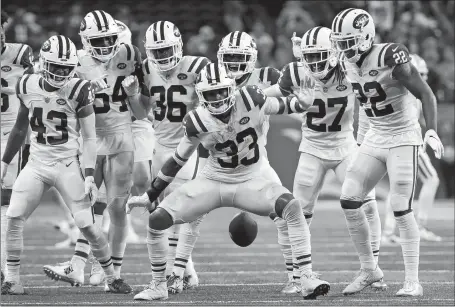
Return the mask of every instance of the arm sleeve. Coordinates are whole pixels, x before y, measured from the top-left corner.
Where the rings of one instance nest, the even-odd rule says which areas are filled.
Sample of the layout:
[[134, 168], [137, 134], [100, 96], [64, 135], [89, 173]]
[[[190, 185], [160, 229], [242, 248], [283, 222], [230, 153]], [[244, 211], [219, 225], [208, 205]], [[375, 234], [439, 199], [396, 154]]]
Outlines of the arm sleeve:
[[[80, 124], [82, 137], [84, 146], [83, 147], [83, 155], [84, 167], [87, 169], [94, 169], [95, 167], [97, 155], [96, 132], [95, 123], [95, 116], [94, 111], [90, 115], [78, 119]], [[91, 106], [92, 110], [93, 111], [93, 106]]]

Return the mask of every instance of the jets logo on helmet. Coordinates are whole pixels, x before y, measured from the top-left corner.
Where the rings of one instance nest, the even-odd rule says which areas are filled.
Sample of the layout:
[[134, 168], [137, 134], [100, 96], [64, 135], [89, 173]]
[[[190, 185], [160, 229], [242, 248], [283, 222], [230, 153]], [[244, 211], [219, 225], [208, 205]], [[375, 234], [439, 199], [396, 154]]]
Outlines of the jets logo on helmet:
[[251, 73], [255, 67], [257, 59], [257, 48], [256, 43], [252, 37], [247, 33], [239, 31], [235, 31], [230, 33], [222, 39], [217, 54], [219, 63], [224, 66], [229, 76], [233, 78], [240, 78], [246, 74]]
[[75, 69], [78, 63], [78, 59], [76, 53], [76, 48], [73, 42], [67, 37], [60, 35], [56, 35], [48, 39], [43, 45], [40, 51], [40, 56], [39, 61], [43, 76], [47, 83], [54, 87], [59, 88], [63, 87], [68, 82], [69, 82], [75, 73]]
[[115, 21], [119, 29], [119, 33], [118, 37], [119, 43], [130, 44], [132, 43], [132, 34], [129, 28], [122, 22], [118, 20]]
[[361, 29], [365, 27], [368, 24], [369, 20], [368, 16], [365, 14], [360, 14], [354, 19], [353, 23], [353, 27], [356, 29]]
[[147, 29], [144, 42], [144, 45], [148, 59], [160, 71], [168, 71], [177, 66], [183, 56], [183, 44], [180, 32], [174, 24], [168, 21], [159, 21], [154, 23]]
[[101, 10], [97, 10], [90, 12], [86, 15], [81, 23], [79, 35], [81, 36], [81, 40], [84, 47], [91, 55], [93, 57], [103, 62], [105, 62], [113, 58], [118, 51], [119, 41], [119, 28], [116, 22], [111, 15]]
[[235, 103], [235, 81], [233, 78], [229, 78], [224, 67], [216, 63], [210, 63], [201, 71], [196, 84], [195, 89], [199, 99], [212, 115], [219, 115], [228, 111]]
[[309, 30], [303, 35], [300, 46], [302, 55], [301, 60], [313, 76], [313, 77], [321, 79], [325, 77], [330, 70], [335, 67], [337, 63], [336, 52], [333, 48], [330, 39], [331, 30], [328, 28], [319, 26], [321, 27], [316, 27]]
[[332, 30], [331, 39], [341, 56], [340, 60], [354, 63], [358, 61], [362, 53], [363, 53], [370, 49], [373, 44], [375, 33], [375, 28], [373, 19], [369, 13], [363, 10], [350, 8], [339, 13], [332, 22]]

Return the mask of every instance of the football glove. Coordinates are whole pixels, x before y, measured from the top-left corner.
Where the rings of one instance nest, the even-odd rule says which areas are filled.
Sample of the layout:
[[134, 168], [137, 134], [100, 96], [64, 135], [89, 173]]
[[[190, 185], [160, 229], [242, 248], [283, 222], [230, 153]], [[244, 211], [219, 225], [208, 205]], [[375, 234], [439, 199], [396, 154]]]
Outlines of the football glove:
[[437, 159], [441, 159], [444, 154], [444, 147], [441, 141], [436, 132], [432, 128], [425, 133], [423, 148], [424, 151], [426, 151], [428, 145], [433, 149], [435, 156]]
[[131, 76], [127, 76], [122, 82], [122, 85], [124, 89], [127, 96], [133, 96], [139, 93], [139, 83], [137, 77], [133, 75], [129, 75]]
[[304, 78], [301, 82], [300, 88], [298, 90], [294, 90], [293, 93], [299, 101], [301, 106], [306, 110], [312, 105], [314, 101], [316, 84], [314, 80], [314, 79], [307, 75], [306, 74]]
[[98, 190], [93, 176], [87, 176], [85, 179], [85, 196], [89, 196], [92, 205], [94, 204], [97, 198]]
[[0, 182], [3, 189], [3, 181], [6, 174], [7, 170], [9, 164], [6, 163], [2, 161], [1, 164], [1, 175]]
[[151, 212], [156, 208], [155, 202], [151, 202], [147, 193], [147, 192], [140, 196], [134, 196], [129, 199], [126, 205], [126, 213], [129, 214], [133, 208], [138, 207], [144, 208]]
[[95, 93], [99, 92], [109, 87], [109, 86], [104, 79], [107, 77], [107, 74], [104, 75], [100, 77], [92, 80], [90, 82]]
[[294, 57], [299, 59], [302, 57], [301, 50], [301, 37], [296, 36], [296, 32], [294, 32], [292, 38], [291, 36], [291, 41], [293, 46], [292, 49]]

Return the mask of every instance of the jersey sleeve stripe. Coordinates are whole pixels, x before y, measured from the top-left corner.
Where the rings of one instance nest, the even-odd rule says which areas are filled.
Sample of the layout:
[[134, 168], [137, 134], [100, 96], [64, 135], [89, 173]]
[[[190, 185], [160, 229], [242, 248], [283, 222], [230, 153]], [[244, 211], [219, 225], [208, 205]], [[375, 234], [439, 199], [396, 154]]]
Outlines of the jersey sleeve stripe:
[[17, 62], [18, 58], [19, 60], [23, 57], [22, 56], [26, 49], [26, 45], [22, 44], [21, 48], [19, 50], [18, 54], [17, 54], [15, 59], [13, 60], [13, 64], [18, 64]]
[[31, 75], [30, 74], [23, 80], [22, 85], [22, 92], [23, 94], [27, 94], [26, 86], [26, 82], [27, 82]]
[[202, 69], [209, 63], [209, 60], [206, 58], [202, 58], [202, 60], [200, 64], [199, 64], [194, 72], [196, 73], [194, 74], [199, 74]]
[[264, 79], [264, 75], [265, 67], [261, 68], [259, 75], [259, 78], [262, 82]]
[[149, 63], [148, 60], [145, 60], [144, 65], [145, 69], [147, 74], [151, 74], [150, 73]]
[[176, 149], [174, 153], [175, 154], [176, 162], [180, 162], [179, 164], [181, 165], [185, 163], [188, 159], [185, 159], [180, 156], [177, 151]]
[[384, 64], [384, 57], [386, 49], [391, 45], [389, 44], [385, 44], [382, 48], [379, 53], [378, 60], [378, 67], [382, 67]]
[[300, 80], [299, 76], [297, 63], [294, 62], [290, 64], [292, 66], [290, 70], [290, 74], [292, 82], [295, 88], [296, 87], [300, 87]]
[[17, 95], [22, 94], [20, 90], [22, 81], [23, 81], [23, 80], [22, 76], [17, 82], [15, 86], [15, 90]]
[[241, 96], [244, 103], [248, 112], [252, 110], [253, 103], [250, 100], [251, 98], [248, 92], [247, 92], [245, 87], [243, 87], [240, 91]]
[[286, 105], [283, 98], [278, 98], [279, 106], [279, 108], [277, 114], [284, 114], [285, 108], [286, 110]]
[[207, 128], [204, 125], [197, 112], [195, 111], [189, 113], [193, 123], [194, 124], [196, 129], [200, 132], [208, 132]]
[[131, 61], [132, 57], [132, 53], [130, 45], [126, 44], [124, 44], [126, 48], [127, 52], [127, 61]]
[[188, 72], [192, 72], [192, 70], [196, 64], [196, 62], [201, 58], [196, 58], [195, 60], [194, 58], [188, 69]]
[[80, 85], [83, 81], [82, 79], [79, 79], [76, 83], [71, 92], [68, 99], [73, 100], [77, 90]]

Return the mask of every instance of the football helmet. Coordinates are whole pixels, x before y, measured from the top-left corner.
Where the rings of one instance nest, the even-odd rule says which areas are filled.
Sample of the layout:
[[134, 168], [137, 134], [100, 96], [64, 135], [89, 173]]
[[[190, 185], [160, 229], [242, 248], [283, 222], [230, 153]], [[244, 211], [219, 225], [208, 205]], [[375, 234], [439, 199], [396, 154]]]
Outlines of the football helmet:
[[81, 36], [81, 40], [84, 47], [91, 55], [94, 58], [98, 59], [99, 61], [106, 62], [113, 58], [118, 51], [118, 47], [120, 43], [118, 37], [120, 31], [116, 22], [111, 15], [101, 10], [95, 10], [87, 14], [81, 22], [79, 35]]
[[330, 39], [331, 30], [328, 28], [319, 26], [321, 27], [315, 27], [309, 30], [303, 35], [300, 46], [301, 52], [301, 60], [313, 77], [320, 79], [324, 78], [330, 70], [336, 66], [337, 62], [337, 56]]
[[173, 69], [179, 63], [183, 56], [183, 44], [181, 35], [179, 30], [172, 22], [166, 21], [159, 21], [152, 24], [147, 30], [145, 35], [144, 46], [146, 51], [147, 57], [159, 71], [167, 71]]
[[239, 78], [246, 74], [251, 73], [255, 67], [257, 59], [257, 47], [255, 41], [247, 32], [236, 31], [230, 33], [223, 38], [219, 46], [219, 49], [217, 53], [218, 61], [220, 64], [224, 66], [229, 77], [234, 78]]
[[74, 76], [76, 67], [78, 64], [78, 59], [74, 43], [67, 37], [60, 35], [56, 35], [51, 37], [46, 41], [42, 45], [39, 56], [40, 71], [43, 74], [44, 80], [52, 86], [57, 88], [61, 88], [71, 80]]
[[416, 54], [412, 54], [410, 55], [411, 59], [411, 63], [415, 66], [417, 70], [425, 81], [428, 79], [428, 73], [429, 71], [426, 63], [425, 60], [418, 55]]
[[372, 16], [367, 12], [361, 9], [350, 8], [339, 13], [332, 22], [332, 28], [331, 39], [340, 55], [340, 59], [353, 63], [357, 62], [362, 54], [371, 48], [373, 44], [375, 35], [375, 26]]
[[117, 24], [119, 31], [118, 38], [119, 44], [123, 44], [121, 43], [128, 44], [132, 44], [132, 34], [130, 30], [126, 24], [118, 20], [114, 20]]
[[212, 115], [220, 115], [228, 111], [235, 103], [235, 90], [236, 86], [235, 79], [228, 77], [224, 66], [217, 63], [211, 63], [206, 65], [199, 75], [195, 86], [195, 90], [199, 99]]

